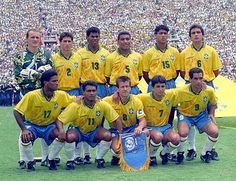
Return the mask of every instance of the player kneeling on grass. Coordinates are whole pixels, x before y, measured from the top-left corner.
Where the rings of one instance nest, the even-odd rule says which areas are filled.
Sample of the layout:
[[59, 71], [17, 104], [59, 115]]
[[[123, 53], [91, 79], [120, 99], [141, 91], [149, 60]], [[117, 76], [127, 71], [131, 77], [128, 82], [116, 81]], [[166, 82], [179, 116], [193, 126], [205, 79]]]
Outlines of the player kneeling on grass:
[[157, 166], [156, 155], [157, 150], [162, 142], [164, 149], [160, 152], [160, 156], [162, 159], [162, 164], [164, 165], [168, 163], [168, 155], [175, 149], [179, 146], [180, 137], [178, 133], [173, 130], [171, 125], [168, 122], [172, 107], [176, 106], [175, 98], [176, 100], [175, 90], [173, 89], [166, 90], [166, 79], [162, 76], [158, 75], [153, 77], [151, 81], [152, 85], [152, 92], [146, 94], [142, 94], [138, 95], [143, 104], [147, 122], [147, 128], [151, 130], [150, 133], [150, 166]]
[[[109, 104], [104, 101], [96, 99], [97, 88], [97, 84], [92, 81], [87, 81], [82, 84], [83, 92], [84, 97], [80, 103], [73, 103], [68, 106], [60, 115], [56, 123], [59, 133], [58, 139], [61, 141], [65, 141], [69, 143], [76, 142], [76, 144], [83, 141], [87, 142], [90, 146], [94, 147], [102, 140], [109, 142], [111, 141], [112, 137], [111, 133], [107, 129], [103, 128], [104, 117], [110, 123], [114, 122], [119, 133], [121, 134], [122, 129], [122, 125], [119, 116], [113, 108]], [[54, 161], [54, 157], [57, 153], [53, 155], [49, 155], [49, 167], [52, 171], [56, 169], [56, 165]], [[75, 128], [70, 129], [65, 133], [63, 128], [63, 124], [66, 124], [69, 123]], [[102, 168], [104, 164], [103, 159], [98, 159], [100, 160], [96, 160], [96, 165], [102, 165], [98, 168]]]
[[[177, 164], [182, 163], [184, 158], [184, 145], [188, 137], [189, 132], [191, 125], [195, 125], [198, 129], [200, 134], [201, 133], [205, 132], [207, 135], [206, 141], [204, 146], [200, 157], [203, 162], [208, 163], [211, 161], [211, 151], [218, 139], [218, 128], [215, 121], [215, 112], [217, 101], [214, 91], [212, 87], [207, 86], [203, 88], [203, 71], [198, 68], [192, 68], [189, 72], [190, 84], [186, 85], [183, 87], [177, 90], [178, 98], [177, 102], [179, 102], [178, 111], [178, 131], [181, 138], [180, 147], [178, 148], [177, 159]], [[211, 104], [209, 113], [207, 110], [207, 107], [209, 100]]]
[[42, 88], [30, 92], [26, 94], [16, 106], [14, 109], [14, 115], [16, 120], [18, 124], [21, 129], [21, 139], [20, 150], [26, 158], [28, 171], [33, 171], [35, 170], [34, 166], [35, 162], [33, 157], [32, 146], [34, 142], [37, 138], [43, 138], [49, 146], [57, 136], [58, 134], [56, 127], [55, 121], [62, 109], [71, 103], [75, 101], [75, 97], [70, 96], [66, 92], [57, 90], [58, 84], [57, 73], [51, 70], [50, 70], [43, 73], [41, 77], [41, 84]]
[[[116, 83], [117, 90], [116, 93], [111, 96], [107, 97], [106, 96], [103, 100], [109, 103], [116, 111], [119, 115], [121, 119], [123, 131], [123, 133], [134, 133], [134, 135], [138, 135], [143, 131], [145, 131], [147, 136], [149, 134], [147, 129], [145, 128], [146, 124], [145, 114], [143, 110], [143, 105], [141, 101], [136, 97], [135, 96], [130, 94], [131, 88], [131, 81], [129, 77], [125, 76], [121, 76], [117, 78]], [[102, 141], [98, 147], [97, 153], [97, 159], [101, 156], [98, 153], [102, 152], [104, 154], [109, 150], [110, 146], [112, 147], [113, 155], [111, 162], [111, 165], [118, 165], [119, 161], [119, 157], [118, 153], [120, 152], [120, 149], [118, 145], [118, 132], [114, 123], [110, 123], [110, 130], [112, 134], [113, 138], [112, 139], [112, 145], [104, 142]], [[104, 150], [102, 151], [98, 152], [100, 151], [98, 150]]]

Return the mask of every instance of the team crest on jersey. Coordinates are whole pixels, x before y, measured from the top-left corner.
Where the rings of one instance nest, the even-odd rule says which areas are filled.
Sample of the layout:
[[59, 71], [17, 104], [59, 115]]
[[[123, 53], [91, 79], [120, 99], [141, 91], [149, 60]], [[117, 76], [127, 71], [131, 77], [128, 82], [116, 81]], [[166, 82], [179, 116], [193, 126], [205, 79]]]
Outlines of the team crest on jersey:
[[174, 61], [172, 60], [174, 60], [174, 56], [172, 55], [170, 55], [170, 60]]
[[102, 61], [106, 60], [105, 59], [105, 56], [103, 54], [100, 59]]
[[58, 103], [55, 103], [54, 105], [54, 109], [57, 109], [58, 107]]
[[134, 109], [132, 108], [129, 109], [129, 114], [133, 114], [134, 113]]
[[78, 68], [78, 63], [76, 61], [74, 64], [75, 69], [76, 68]]
[[208, 59], [209, 56], [206, 52], [204, 55], [204, 59]]
[[133, 60], [132, 59], [133, 65], [137, 65], [138, 61], [134, 59]]
[[208, 100], [207, 96], [204, 96], [203, 101], [203, 102], [207, 103], [205, 102], [208, 102]]
[[96, 111], [96, 115], [98, 118], [101, 114], [100, 111]]
[[142, 115], [143, 114], [143, 110], [139, 109], [141, 110], [138, 110], [137, 115]]
[[166, 102], [166, 106], [167, 106], [171, 103], [170, 102], [169, 100], [166, 100], [165, 104]]

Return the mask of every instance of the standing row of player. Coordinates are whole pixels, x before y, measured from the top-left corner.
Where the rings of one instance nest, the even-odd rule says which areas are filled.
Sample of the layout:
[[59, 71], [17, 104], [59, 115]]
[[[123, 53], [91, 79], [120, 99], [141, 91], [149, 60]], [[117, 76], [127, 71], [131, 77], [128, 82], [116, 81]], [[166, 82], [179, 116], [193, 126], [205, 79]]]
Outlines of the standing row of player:
[[[80, 87], [80, 82], [83, 83], [88, 80], [93, 80], [98, 84], [97, 93], [101, 98], [113, 93], [116, 89], [115, 83], [117, 78], [121, 75], [128, 76], [131, 80], [131, 94], [137, 94], [140, 92], [137, 86], [142, 75], [149, 85], [149, 91], [151, 91], [151, 84], [150, 80], [156, 75], [163, 75], [167, 81], [167, 88], [175, 88], [175, 80], [179, 73], [187, 81], [189, 81], [189, 75], [184, 73], [189, 71], [192, 67], [198, 67], [202, 69], [204, 74], [204, 80], [212, 84], [212, 80], [218, 75], [221, 64], [217, 54], [213, 48], [205, 44], [203, 40], [204, 32], [201, 26], [197, 25], [193, 25], [190, 29], [189, 34], [192, 41], [192, 45], [186, 48], [181, 54], [174, 48], [167, 44], [168, 34], [169, 28], [163, 25], [159, 25], [155, 30], [156, 44], [142, 55], [131, 50], [131, 35], [127, 32], [121, 32], [118, 36], [118, 49], [111, 54], [106, 50], [99, 46], [100, 34], [100, 30], [95, 27], [89, 28], [86, 32], [86, 37], [88, 43], [86, 47], [81, 49], [76, 52], [72, 52], [73, 42], [73, 36], [67, 32], [60, 34], [60, 51], [50, 59], [50, 54], [39, 47], [41, 35], [37, 30], [29, 30], [26, 37], [28, 44], [27, 49], [17, 54], [14, 62], [16, 79], [20, 86], [22, 95], [41, 86], [37, 83], [41, 73], [53, 67], [58, 74], [58, 88], [67, 92], [71, 95], [81, 95], [83, 91]], [[194, 141], [190, 141], [192, 145], [190, 145], [191, 159], [196, 155]], [[90, 161], [88, 145], [85, 157], [89, 164]], [[80, 165], [83, 161], [78, 153], [77, 162]], [[173, 108], [169, 121], [173, 120]], [[42, 159], [45, 160], [48, 154], [47, 151]], [[106, 86], [108, 82], [109, 87]], [[195, 135], [191, 133], [190, 135]]]

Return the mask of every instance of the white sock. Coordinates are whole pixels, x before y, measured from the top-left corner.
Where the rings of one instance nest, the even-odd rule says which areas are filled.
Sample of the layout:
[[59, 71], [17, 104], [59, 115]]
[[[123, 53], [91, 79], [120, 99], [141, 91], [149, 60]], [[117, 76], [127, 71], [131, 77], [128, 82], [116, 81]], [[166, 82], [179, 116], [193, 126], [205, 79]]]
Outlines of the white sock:
[[49, 152], [49, 147], [45, 141], [45, 140], [41, 138], [40, 141], [41, 149], [42, 161], [46, 160], [47, 157]]
[[217, 138], [213, 138], [208, 135], [206, 139], [206, 141], [201, 153], [203, 155], [205, 155], [207, 151], [211, 151], [216, 142], [217, 142], [218, 138], [217, 136]]
[[88, 155], [89, 157], [90, 155], [90, 147], [88, 143], [84, 142], [83, 143], [84, 156]]
[[196, 131], [194, 126], [190, 126], [192, 127], [190, 128], [188, 137], [189, 149], [190, 151], [192, 149], [196, 151], [195, 140], [195, 133]]
[[49, 160], [54, 160], [61, 150], [64, 145], [64, 141], [63, 143], [59, 141], [56, 139], [55, 139], [53, 143], [51, 145], [51, 150], [48, 157]]
[[178, 147], [179, 147], [179, 145], [175, 145], [170, 142], [168, 142], [166, 146], [165, 144], [163, 151], [162, 149], [161, 153], [163, 155], [167, 153], [170, 153]]
[[31, 161], [34, 161], [33, 154], [32, 143], [31, 142], [27, 144], [25, 144], [23, 143], [22, 147], [22, 151], [25, 156], [25, 161], [27, 162]]
[[150, 141], [150, 157], [155, 157], [156, 155], [156, 153], [161, 144], [161, 143], [158, 144], [154, 143], [152, 139]]
[[98, 144], [100, 145], [97, 145], [96, 154], [96, 159], [102, 159], [109, 150], [111, 145], [111, 140], [110, 142], [102, 141]]
[[20, 143], [22, 143], [21, 138], [21, 132], [18, 139], [18, 143], [19, 151], [20, 161], [26, 161], [26, 156], [24, 151], [23, 150], [23, 145]]
[[79, 142], [75, 148], [75, 158], [80, 157], [81, 157], [82, 143], [83, 142]]
[[184, 152], [185, 151], [184, 147], [188, 137], [180, 137], [180, 143], [178, 149], [177, 147], [177, 152]]
[[64, 147], [66, 156], [67, 156], [67, 161], [73, 161], [75, 157], [74, 154], [75, 156], [75, 143], [65, 143]]

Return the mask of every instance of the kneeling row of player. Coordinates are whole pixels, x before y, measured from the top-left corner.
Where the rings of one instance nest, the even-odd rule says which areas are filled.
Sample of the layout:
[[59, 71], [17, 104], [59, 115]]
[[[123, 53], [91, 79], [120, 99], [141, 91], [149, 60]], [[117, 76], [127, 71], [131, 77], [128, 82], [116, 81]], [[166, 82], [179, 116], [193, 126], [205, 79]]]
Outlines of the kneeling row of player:
[[[218, 139], [218, 129], [216, 125], [214, 116], [217, 100], [212, 88], [204, 85], [203, 80], [203, 73], [201, 69], [197, 68], [192, 68], [189, 73], [191, 83], [178, 89], [166, 90], [166, 81], [164, 77], [160, 76], [155, 76], [152, 80], [152, 92], [135, 96], [130, 94], [131, 84], [130, 79], [125, 76], [119, 77], [116, 82], [117, 88], [117, 92], [111, 96], [99, 101], [96, 96], [97, 86], [95, 82], [91, 81], [87, 81], [82, 85], [83, 91], [83, 97], [73, 97], [62, 91], [57, 90], [58, 84], [57, 73], [53, 71], [44, 72], [41, 78], [41, 84], [42, 88], [28, 93], [23, 98], [17, 105], [14, 110], [14, 115], [18, 124], [22, 131], [21, 136], [22, 143], [19, 150], [26, 155], [27, 169], [31, 171], [35, 170], [34, 165], [34, 160], [32, 152], [32, 143], [38, 138], [43, 138], [49, 146], [53, 141], [51, 152], [48, 157], [50, 170], [56, 170], [56, 164], [54, 160], [56, 156], [60, 151], [65, 141], [70, 143], [71, 149], [67, 149], [67, 157], [73, 159], [68, 159], [67, 164], [67, 169], [74, 169], [74, 165], [73, 158], [75, 146], [74, 142], [77, 143], [83, 141], [87, 142], [90, 146], [94, 147], [99, 143], [96, 156], [96, 164], [98, 168], [103, 168], [105, 162], [103, 158], [110, 147], [113, 153], [112, 165], [118, 164], [119, 160], [120, 145], [118, 145], [118, 135], [123, 133], [132, 132], [137, 135], [144, 131], [150, 138], [150, 152], [151, 160], [150, 165], [154, 166], [157, 164], [155, 155], [159, 146], [163, 143], [164, 147], [160, 154], [162, 160], [162, 164], [168, 164], [168, 154], [172, 151], [177, 148], [177, 164], [183, 163], [184, 145], [187, 139], [190, 126], [195, 125], [200, 133], [205, 132], [207, 135], [207, 139], [201, 154], [201, 158], [204, 162], [209, 163], [211, 159], [210, 151]], [[168, 121], [171, 110], [178, 105], [178, 133], [174, 131]], [[109, 122], [110, 130], [103, 128], [104, 118]], [[65, 134], [63, 125], [68, 123], [72, 126]], [[210, 101], [210, 108], [207, 112], [207, 106]], [[53, 142], [56, 137], [57, 139]]]

